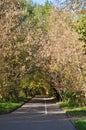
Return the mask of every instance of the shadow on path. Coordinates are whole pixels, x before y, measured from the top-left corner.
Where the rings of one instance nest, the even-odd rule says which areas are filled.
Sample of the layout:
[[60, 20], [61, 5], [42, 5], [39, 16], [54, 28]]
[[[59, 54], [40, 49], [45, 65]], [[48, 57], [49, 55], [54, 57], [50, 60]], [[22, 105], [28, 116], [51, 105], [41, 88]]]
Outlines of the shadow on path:
[[[34, 98], [29, 102], [24, 105], [20, 108], [14, 112], [10, 114], [6, 115], [4, 115], [0, 116], [0, 130], [35, 130], [33, 129], [38, 130], [76, 130], [73, 125], [69, 120], [65, 112], [66, 111], [61, 110], [59, 106], [56, 104], [56, 100], [54, 99], [53, 99], [46, 97], [42, 96], [40, 97], [38, 96]], [[45, 105], [47, 108], [47, 115], [45, 112]]]

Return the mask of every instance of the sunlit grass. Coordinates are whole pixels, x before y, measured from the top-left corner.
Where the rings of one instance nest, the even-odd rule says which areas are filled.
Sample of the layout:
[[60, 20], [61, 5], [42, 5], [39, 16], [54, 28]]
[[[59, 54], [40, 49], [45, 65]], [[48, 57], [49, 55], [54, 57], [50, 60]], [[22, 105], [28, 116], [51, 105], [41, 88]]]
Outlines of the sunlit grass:
[[[60, 107], [64, 108], [70, 115], [72, 117], [80, 117], [80, 118], [84, 116], [86, 116], [86, 107], [79, 107], [75, 105], [71, 104], [68, 102], [61, 102], [59, 103]], [[75, 126], [79, 129], [77, 130], [86, 130], [86, 120], [74, 120], [74, 122]]]
[[10, 102], [0, 102], [0, 114], [3, 114], [8, 113], [13, 111], [19, 107], [24, 103], [30, 100], [31, 98], [32, 97], [25, 98], [27, 97], [19, 97], [18, 101]]
[[5, 103], [0, 103], [0, 114], [7, 113], [14, 110], [15, 109], [21, 105], [21, 103], [15, 103], [7, 102], [3, 102]]
[[86, 116], [86, 107], [79, 107], [75, 105], [71, 104], [68, 102], [63, 102], [59, 103], [61, 105], [59, 106], [63, 108], [72, 116]]
[[77, 108], [69, 109], [68, 111], [71, 116], [86, 116], [86, 107], [81, 107]]

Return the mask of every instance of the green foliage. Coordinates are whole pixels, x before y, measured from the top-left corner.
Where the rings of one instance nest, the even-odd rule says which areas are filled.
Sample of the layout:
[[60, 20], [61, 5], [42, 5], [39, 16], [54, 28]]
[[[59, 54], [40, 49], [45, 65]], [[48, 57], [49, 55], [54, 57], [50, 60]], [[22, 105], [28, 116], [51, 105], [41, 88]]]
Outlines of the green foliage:
[[28, 77], [22, 79], [21, 82], [22, 89], [26, 96], [30, 95], [35, 96], [37, 94], [46, 94], [46, 89], [49, 85], [48, 84], [45, 80], [45, 78], [43, 72], [35, 72], [37, 73], [33, 73], [29, 75], [28, 76]]
[[60, 102], [59, 105], [64, 108], [72, 108], [73, 106], [68, 102], [70, 101], [66, 101], [64, 102]]
[[[43, 29], [41, 30], [45, 33], [48, 31], [49, 27], [49, 18], [52, 5], [52, 3], [51, 5], [48, 1], [44, 4], [46, 5], [39, 5], [35, 6], [35, 8], [33, 10], [32, 22], [34, 27], [35, 27], [35, 29], [40, 29], [38, 28]], [[34, 25], [35, 25], [36, 26], [34, 26]]]
[[[85, 104], [85, 93], [82, 91], [74, 91], [76, 92], [69, 91], [68, 93], [68, 91], [62, 94], [64, 100], [68, 100], [69, 102], [69, 104], [77, 106], [82, 106], [80, 105], [84, 106]], [[83, 102], [82, 103], [82, 101], [83, 101]]]
[[82, 16], [77, 22], [76, 26], [76, 30], [80, 36], [80, 40], [82, 40], [85, 44], [83, 45], [84, 49], [85, 54], [86, 53], [86, 16]]

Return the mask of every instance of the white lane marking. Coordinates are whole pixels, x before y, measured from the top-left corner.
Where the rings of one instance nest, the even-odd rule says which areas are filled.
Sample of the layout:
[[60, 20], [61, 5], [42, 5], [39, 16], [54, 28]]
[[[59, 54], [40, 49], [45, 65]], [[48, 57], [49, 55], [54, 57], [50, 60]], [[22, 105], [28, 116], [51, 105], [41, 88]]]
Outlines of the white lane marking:
[[46, 98], [44, 96], [45, 106], [45, 114], [48, 114], [47, 103], [46, 102]]

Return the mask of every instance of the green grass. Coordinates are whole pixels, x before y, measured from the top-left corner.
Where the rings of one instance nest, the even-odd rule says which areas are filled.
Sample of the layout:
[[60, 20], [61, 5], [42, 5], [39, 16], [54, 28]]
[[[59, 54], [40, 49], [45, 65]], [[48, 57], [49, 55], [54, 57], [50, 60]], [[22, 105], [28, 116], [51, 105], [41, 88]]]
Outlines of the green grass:
[[0, 114], [7, 113], [12, 111], [17, 108], [22, 104], [20, 103], [15, 103], [7, 102], [3, 102], [5, 103], [0, 103]]
[[[75, 105], [71, 104], [68, 102], [62, 102], [58, 104], [60, 105], [60, 107], [64, 108], [70, 115], [72, 117], [80, 117], [80, 118], [84, 116], [86, 116], [86, 107], [79, 107]], [[74, 122], [75, 126], [79, 129], [77, 130], [86, 130], [86, 120], [75, 120]]]
[[59, 103], [61, 107], [65, 109], [71, 116], [86, 116], [86, 107], [78, 107], [75, 105], [71, 104], [68, 102], [62, 102], [60, 103]]
[[0, 114], [3, 114], [11, 112], [19, 107], [24, 103], [30, 100], [31, 98], [32, 97], [25, 98], [27, 97], [21, 97], [17, 100], [19, 101], [9, 102], [0, 102]]
[[70, 109], [68, 111], [71, 116], [86, 116], [86, 107], [80, 107], [76, 108]]
[[80, 130], [86, 130], [86, 120], [76, 120], [75, 123], [76, 128], [78, 128]]

